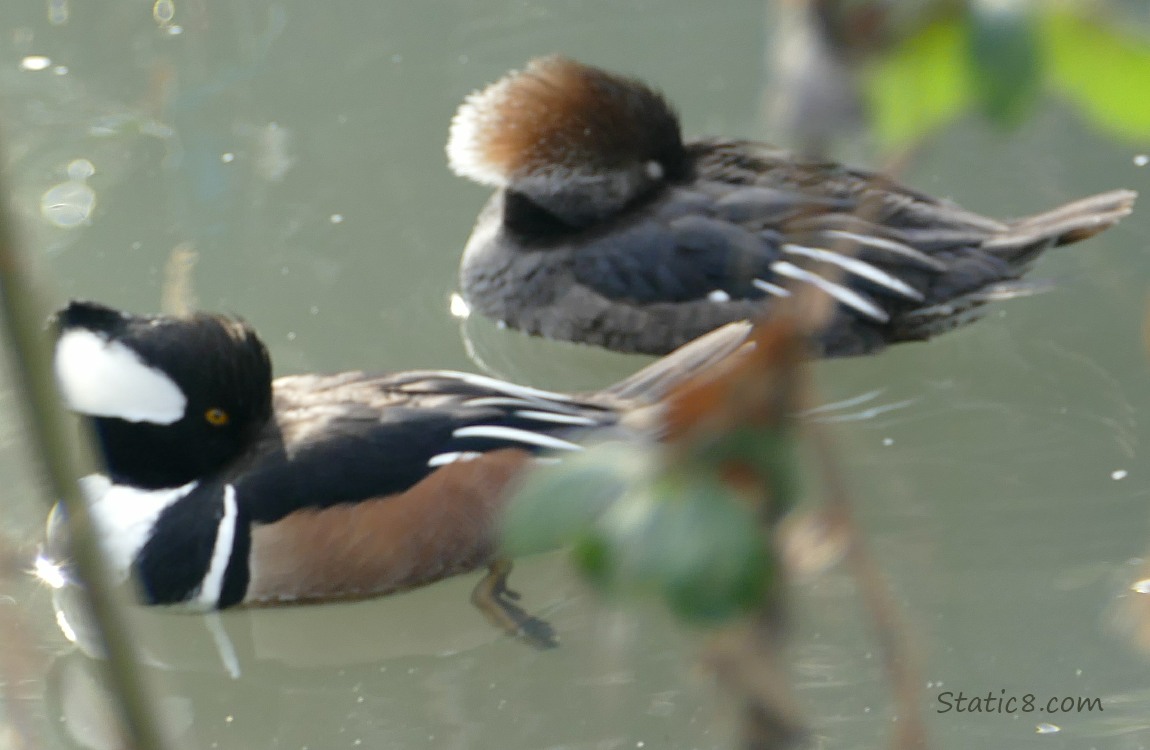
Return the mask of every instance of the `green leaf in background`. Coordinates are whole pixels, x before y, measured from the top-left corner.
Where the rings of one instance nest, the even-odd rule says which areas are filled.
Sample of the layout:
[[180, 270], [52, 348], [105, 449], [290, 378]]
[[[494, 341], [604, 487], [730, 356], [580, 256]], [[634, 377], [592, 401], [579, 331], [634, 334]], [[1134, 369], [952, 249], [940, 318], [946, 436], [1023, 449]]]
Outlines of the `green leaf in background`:
[[1124, 138], [1150, 138], [1150, 39], [1082, 15], [1081, 4], [1044, 4], [985, 0], [972, 3], [965, 14], [948, 14], [927, 26], [870, 65], [863, 78], [874, 131], [881, 145], [888, 148], [910, 145], [974, 106], [999, 125], [1014, 126], [1030, 111], [1044, 88], [1059, 94], [1081, 109], [1094, 123]]
[[1125, 33], [1120, 29], [1106, 27], [1069, 12], [1046, 13], [1041, 24], [1041, 39], [1050, 69], [1051, 83], [1057, 91], [1071, 100], [1099, 125], [1123, 137], [1143, 139], [1150, 137], [1150, 40]]
[[960, 114], [971, 102], [967, 71], [961, 63], [966, 42], [963, 25], [953, 21], [940, 21], [931, 24], [870, 66], [864, 79], [874, 131], [881, 144], [889, 148], [913, 142]]
[[713, 623], [744, 613], [759, 605], [771, 579], [771, 560], [760, 526], [749, 508], [732, 497], [730, 491], [710, 475], [697, 476], [673, 470], [651, 486], [636, 488], [608, 510], [590, 533], [576, 545], [576, 560], [591, 582], [612, 593], [661, 595], [677, 615], [690, 622]]
[[697, 454], [692, 458], [703, 466], [722, 467], [743, 466], [752, 470], [755, 476], [762, 480], [770, 496], [770, 506], [776, 519], [787, 513], [799, 496], [799, 478], [797, 474], [796, 439], [789, 429], [765, 429], [744, 425], [715, 436], [713, 440], [696, 447]]
[[641, 446], [605, 443], [566, 458], [556, 466], [539, 468], [529, 472], [522, 486], [510, 502], [503, 517], [502, 550], [513, 557], [528, 555], [551, 550], [567, 545], [585, 533], [607, 508], [611, 506], [632, 484], [645, 478], [649, 473], [650, 458]]
[[754, 325], [746, 340], [754, 344], [712, 370], [681, 382], [662, 398], [659, 446], [619, 442], [600, 445], [547, 470], [533, 472], [504, 514], [504, 551], [514, 557], [573, 543], [576, 565], [589, 582], [607, 592], [632, 596], [643, 594], [659, 596], [681, 620], [713, 624], [763, 609], [775, 578], [772, 539], [776, 521], [793, 502], [795, 484], [793, 418], [802, 390], [805, 331], [788, 315]]
[[967, 21], [967, 61], [971, 79], [971, 90], [984, 115], [997, 124], [1009, 127], [1017, 125], [1032, 108], [1042, 87], [1042, 49], [1039, 43], [1034, 14], [1029, 12], [1030, 4], [1015, 2], [1004, 3], [1000, 0], [984, 0], [972, 4]]

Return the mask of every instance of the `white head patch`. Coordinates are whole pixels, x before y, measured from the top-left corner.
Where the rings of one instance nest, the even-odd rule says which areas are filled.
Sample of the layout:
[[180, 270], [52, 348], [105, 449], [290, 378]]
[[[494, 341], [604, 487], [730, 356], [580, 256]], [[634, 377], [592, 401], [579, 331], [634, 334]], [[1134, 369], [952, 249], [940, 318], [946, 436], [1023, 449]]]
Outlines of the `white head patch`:
[[87, 416], [114, 417], [133, 422], [147, 422], [157, 424], [171, 424], [183, 418], [188, 399], [173, 380], [161, 371], [145, 364], [135, 352], [121, 342], [108, 340], [96, 333], [85, 330], [70, 330], [61, 335], [55, 350], [55, 371], [58, 383], [70, 408]]

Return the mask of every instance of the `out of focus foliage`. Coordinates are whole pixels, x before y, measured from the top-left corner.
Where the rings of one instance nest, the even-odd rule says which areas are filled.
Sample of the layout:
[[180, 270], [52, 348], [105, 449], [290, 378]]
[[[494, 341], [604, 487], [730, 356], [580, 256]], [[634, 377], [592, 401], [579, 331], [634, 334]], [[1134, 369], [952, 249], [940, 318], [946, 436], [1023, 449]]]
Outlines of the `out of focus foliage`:
[[[891, 41], [884, 51], [870, 54], [863, 68], [862, 85], [876, 135], [885, 146], [906, 146], [957, 116], [976, 110], [1003, 127], [1015, 125], [1046, 95], [1072, 104], [1096, 125], [1125, 138], [1150, 138], [1150, 98], [1144, 95], [1150, 76], [1150, 33], [1124, 25], [1117, 9], [1100, 2], [1027, 2], [1023, 0], [969, 0], [963, 3], [945, 3], [929, 20], [902, 34], [886, 34]], [[829, 7], [847, 3], [820, 3]]]
[[575, 547], [575, 560], [590, 582], [611, 593], [654, 593], [662, 596], [674, 613], [689, 621], [716, 622], [752, 610], [761, 602], [770, 582], [772, 562], [752, 510], [732, 499], [727, 488], [711, 474], [682, 469], [668, 471], [653, 482], [636, 485], [580, 536]]
[[802, 345], [800, 336], [787, 319], [760, 326], [752, 335], [756, 345], [679, 386], [669, 394], [654, 430], [664, 438], [661, 446], [607, 443], [550, 469], [535, 472], [512, 503], [505, 518], [505, 551], [514, 556], [572, 544], [576, 565], [588, 581], [609, 594], [656, 594], [683, 620], [715, 624], [760, 609], [776, 590], [776, 556], [771, 539], [775, 521], [793, 504], [796, 494], [791, 416], [795, 412]]
[[[504, 519], [504, 550], [513, 557], [571, 545], [576, 568], [599, 590], [613, 596], [652, 595], [663, 600], [676, 615], [689, 622], [716, 623], [751, 610], [761, 603], [773, 577], [773, 557], [754, 510], [737, 499], [715, 469], [692, 461], [675, 464], [655, 446], [620, 445], [612, 443], [598, 446], [559, 465], [534, 471], [511, 504]], [[778, 452], [778, 461], [788, 452], [782, 440], [767, 439], [763, 452]]]

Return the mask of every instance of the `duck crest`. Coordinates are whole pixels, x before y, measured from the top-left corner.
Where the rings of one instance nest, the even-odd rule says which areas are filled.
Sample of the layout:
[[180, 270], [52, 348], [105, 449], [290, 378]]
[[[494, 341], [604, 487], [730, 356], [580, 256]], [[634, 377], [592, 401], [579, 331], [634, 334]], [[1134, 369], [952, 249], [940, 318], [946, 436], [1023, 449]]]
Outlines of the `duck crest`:
[[524, 70], [513, 72], [486, 88], [469, 95], [452, 120], [447, 148], [448, 160], [453, 171], [478, 183], [517, 191], [570, 225], [579, 226], [608, 216], [685, 169], [686, 159], [676, 113], [660, 94], [638, 81], [556, 55], [532, 60]]

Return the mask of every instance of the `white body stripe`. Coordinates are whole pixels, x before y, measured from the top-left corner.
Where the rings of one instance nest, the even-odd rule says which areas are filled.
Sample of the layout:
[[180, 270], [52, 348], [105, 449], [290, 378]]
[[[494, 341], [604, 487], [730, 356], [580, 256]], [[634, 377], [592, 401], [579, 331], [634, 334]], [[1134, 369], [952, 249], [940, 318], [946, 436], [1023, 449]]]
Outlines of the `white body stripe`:
[[820, 261], [836, 265], [857, 276], [871, 281], [915, 301], [923, 301], [923, 295], [908, 284], [881, 269], [855, 258], [823, 249], [788, 243], [781, 246], [784, 252], [807, 257]]
[[833, 283], [819, 275], [798, 267], [786, 261], [777, 261], [770, 266], [774, 272], [784, 276], [809, 283], [817, 287], [832, 297], [875, 320], [884, 323], [889, 320], [889, 316], [872, 302], [864, 296], [838, 284]]
[[453, 432], [453, 437], [460, 438], [472, 437], [479, 438], [486, 438], [539, 446], [552, 449], [577, 451], [583, 448], [577, 444], [548, 435], [516, 428], [501, 426], [477, 425], [460, 428]]
[[223, 499], [224, 514], [220, 521], [210, 563], [197, 594], [186, 605], [193, 608], [212, 609], [217, 607], [224, 583], [224, 578], [234, 545], [238, 511], [233, 484], [229, 484], [225, 487]]
[[111, 569], [120, 581], [126, 580], [133, 562], [150, 537], [158, 517], [164, 510], [192, 492], [199, 482], [193, 482], [174, 489], [148, 490], [113, 484], [103, 474], [92, 474], [81, 479], [81, 485], [89, 504], [92, 520]]
[[89, 416], [116, 417], [133, 422], [147, 422], [157, 424], [171, 424], [183, 418], [187, 401], [185, 395], [172, 379], [161, 371], [145, 364], [138, 354], [121, 342], [111, 341], [88, 330], [69, 330], [60, 337], [55, 348], [55, 374], [66, 401], [73, 410]]

